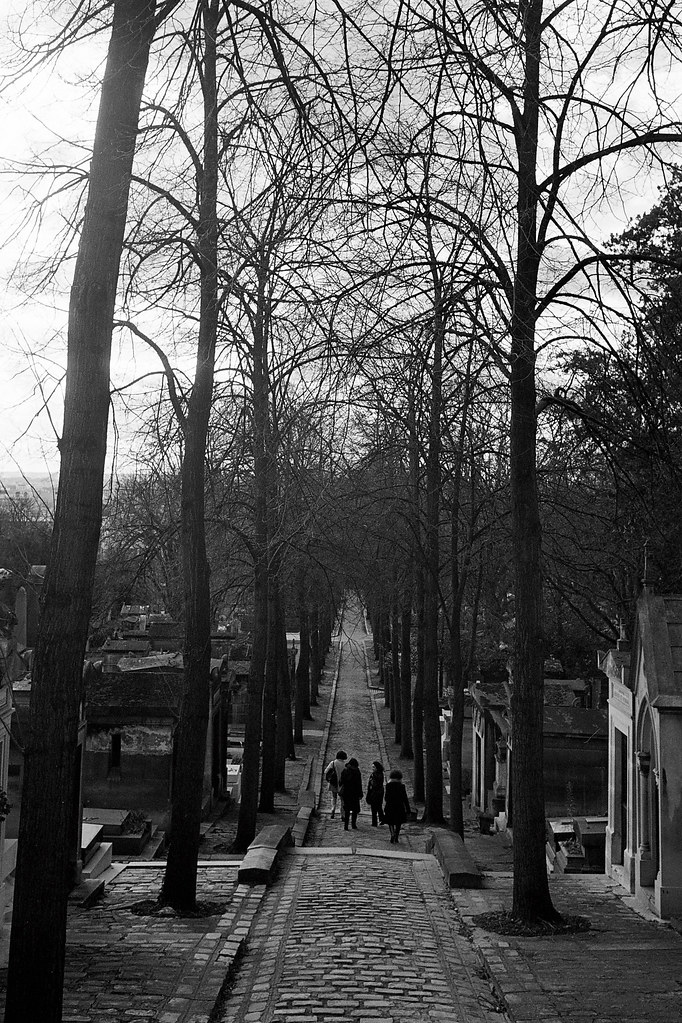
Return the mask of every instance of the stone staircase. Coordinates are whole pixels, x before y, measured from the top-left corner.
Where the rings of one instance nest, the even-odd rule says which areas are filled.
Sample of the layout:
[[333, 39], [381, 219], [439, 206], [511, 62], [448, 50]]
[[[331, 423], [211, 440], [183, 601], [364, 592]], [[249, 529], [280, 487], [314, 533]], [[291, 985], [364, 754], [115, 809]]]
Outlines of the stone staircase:
[[128, 810], [103, 810], [88, 808], [84, 811], [81, 845], [82, 866], [81, 881], [71, 892], [69, 900], [72, 904], [87, 908], [101, 898], [108, 883], [121, 873], [130, 861], [152, 861], [164, 850], [166, 835], [149, 821], [140, 834], [125, 835], [124, 828]]

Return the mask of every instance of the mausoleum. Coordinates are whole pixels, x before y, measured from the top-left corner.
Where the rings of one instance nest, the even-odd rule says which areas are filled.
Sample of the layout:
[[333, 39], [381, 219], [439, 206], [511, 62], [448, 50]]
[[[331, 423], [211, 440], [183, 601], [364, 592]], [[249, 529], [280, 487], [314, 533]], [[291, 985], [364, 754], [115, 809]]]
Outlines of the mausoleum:
[[609, 678], [609, 794], [606, 842], [606, 871], [662, 917], [682, 917], [682, 705], [682, 595], [658, 596], [646, 578], [638, 601], [631, 650], [622, 638], [615, 648], [599, 655], [599, 665]]

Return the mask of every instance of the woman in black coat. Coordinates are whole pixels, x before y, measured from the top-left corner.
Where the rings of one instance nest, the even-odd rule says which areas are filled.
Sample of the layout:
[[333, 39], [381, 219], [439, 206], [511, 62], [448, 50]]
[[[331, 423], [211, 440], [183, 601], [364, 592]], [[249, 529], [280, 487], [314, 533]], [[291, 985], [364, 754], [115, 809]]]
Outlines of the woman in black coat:
[[372, 817], [372, 826], [377, 826], [385, 823], [383, 813], [384, 785], [385, 779], [383, 765], [378, 761], [373, 761], [373, 768], [367, 784], [367, 794], [366, 799], [371, 809]]
[[411, 811], [406, 789], [402, 781], [402, 774], [399, 770], [395, 769], [390, 772], [389, 779], [385, 787], [385, 800], [384, 815], [390, 831], [390, 841], [393, 845], [398, 843], [401, 826], [406, 820]]
[[360, 808], [360, 802], [363, 792], [361, 775], [357, 759], [353, 757], [348, 760], [347, 766], [341, 772], [339, 791], [342, 798], [344, 818], [344, 829], [348, 830], [350, 820], [353, 829], [357, 829], [357, 818]]

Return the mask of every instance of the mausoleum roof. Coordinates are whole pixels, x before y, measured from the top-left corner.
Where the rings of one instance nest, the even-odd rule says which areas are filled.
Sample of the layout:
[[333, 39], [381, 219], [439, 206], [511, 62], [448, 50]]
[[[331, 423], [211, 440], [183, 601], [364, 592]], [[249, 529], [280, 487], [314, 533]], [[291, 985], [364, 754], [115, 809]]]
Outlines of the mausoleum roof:
[[663, 596], [656, 595], [651, 586], [646, 586], [639, 598], [637, 608], [638, 638], [643, 655], [644, 671], [650, 704], [657, 709], [682, 711], [682, 595], [678, 594]]
[[148, 671], [92, 673], [87, 679], [86, 694], [86, 718], [90, 721], [124, 717], [128, 719], [151, 716], [156, 717], [177, 717], [183, 690], [184, 674], [182, 670], [154, 670]]
[[578, 707], [558, 706], [544, 706], [544, 722], [543, 731], [545, 735], [558, 735], [591, 737], [604, 736], [608, 735], [608, 711], [604, 709], [587, 709]]

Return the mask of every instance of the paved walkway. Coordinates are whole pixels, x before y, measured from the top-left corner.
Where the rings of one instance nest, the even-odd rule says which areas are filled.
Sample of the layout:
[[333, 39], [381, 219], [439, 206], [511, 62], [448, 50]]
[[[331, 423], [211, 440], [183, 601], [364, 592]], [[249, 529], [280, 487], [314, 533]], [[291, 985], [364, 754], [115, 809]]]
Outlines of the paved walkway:
[[[325, 1023], [336, 1019], [358, 1023], [489, 1023], [501, 1020], [472, 942], [465, 936], [434, 857], [426, 853], [423, 828], [408, 824], [398, 850], [389, 845], [388, 827], [372, 828], [369, 808], [363, 803], [357, 830], [344, 831], [340, 817], [330, 818], [330, 797], [325, 784], [319, 817], [305, 847], [287, 856], [278, 883], [266, 893], [221, 1017], [227, 1023]], [[367, 683], [363, 618], [347, 613], [341, 645], [341, 672], [325, 764], [339, 747], [360, 761], [364, 787], [371, 761], [387, 754]]]
[[[90, 910], [72, 908], [69, 917], [63, 1023], [332, 1023], [335, 1019], [364, 1023], [489, 1023], [506, 1019], [520, 1023], [682, 1023], [682, 937], [671, 928], [638, 915], [626, 893], [603, 876], [560, 875], [551, 879], [552, 896], [560, 911], [589, 916], [593, 927], [588, 933], [547, 938], [503, 938], [476, 927], [476, 914], [511, 905], [510, 851], [502, 836], [481, 836], [469, 825], [466, 845], [486, 875], [482, 891], [447, 891], [433, 857], [425, 853], [426, 831], [416, 822], [408, 823], [397, 850], [388, 843], [387, 828], [374, 828], [365, 803], [357, 831], [345, 832], [339, 818], [330, 819], [327, 786], [306, 846], [284, 857], [277, 881], [269, 888], [237, 885], [238, 860], [227, 855], [235, 823], [229, 814], [214, 824], [205, 844], [199, 869], [199, 897], [226, 902], [225, 914], [202, 920], [138, 917], [130, 912], [131, 903], [158, 895], [164, 864], [129, 865], [108, 885], [103, 901]], [[400, 760], [382, 695], [368, 687], [361, 617], [347, 618], [342, 639], [343, 659], [327, 746], [317, 763], [317, 777], [339, 745], [360, 760], [364, 782], [373, 759], [402, 768], [411, 793], [410, 762]], [[289, 791], [278, 809], [280, 821], [295, 809], [296, 786], [324, 737], [333, 671], [328, 668], [321, 701], [306, 729], [306, 742], [288, 768]]]
[[228, 901], [225, 914], [209, 919], [179, 919], [173, 915], [160, 918], [134, 915], [128, 908], [137, 901], [158, 895], [163, 875], [163, 863], [146, 866], [129, 865], [108, 888], [103, 901], [91, 910], [76, 910], [70, 917], [66, 966], [63, 1023], [100, 1023], [104, 1020], [131, 1023], [177, 1023], [180, 1019], [208, 1020], [228, 969], [249, 929], [263, 891], [237, 884], [237, 862], [200, 867], [197, 892], [201, 900]]
[[315, 855], [305, 849], [289, 857], [280, 882], [266, 893], [233, 988], [222, 1010], [224, 1023], [324, 1023], [335, 1019], [360, 1023], [406, 1023], [416, 1021], [439, 1023], [481, 1023], [501, 1019], [486, 1007], [493, 1005], [471, 942], [461, 935], [434, 858], [406, 853], [372, 856], [367, 852]]
[[[682, 1019], [682, 937], [667, 925], [644, 919], [634, 911], [624, 890], [603, 875], [557, 875], [549, 880], [553, 901], [561, 912], [588, 916], [592, 928], [586, 933], [542, 938], [505, 938], [474, 928], [471, 935], [506, 1003], [510, 1018], [516, 1023], [676, 1023]], [[487, 875], [485, 889], [477, 892], [458, 891], [454, 897], [466, 923], [472, 924], [472, 915], [511, 906], [512, 875], [506, 872]]]
[[[375, 759], [382, 760], [388, 777], [389, 757], [378, 710], [383, 703], [383, 696], [378, 689], [370, 689], [368, 683], [370, 679], [368, 655], [371, 656], [371, 643], [367, 637], [363, 619], [352, 605], [346, 611], [342, 633], [340, 637], [341, 666], [324, 766], [328, 764], [338, 749], [344, 749], [350, 757], [355, 756], [360, 765], [364, 791]], [[358, 820], [358, 830], [345, 832], [338, 811], [334, 819], [330, 819], [331, 799], [328, 784], [323, 784], [318, 817], [313, 823], [305, 845], [335, 846], [365, 848], [383, 847], [390, 851], [388, 826], [373, 828], [371, 824], [371, 810], [363, 799]], [[423, 827], [409, 822], [401, 829], [400, 848], [423, 852], [425, 841]]]

